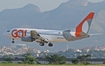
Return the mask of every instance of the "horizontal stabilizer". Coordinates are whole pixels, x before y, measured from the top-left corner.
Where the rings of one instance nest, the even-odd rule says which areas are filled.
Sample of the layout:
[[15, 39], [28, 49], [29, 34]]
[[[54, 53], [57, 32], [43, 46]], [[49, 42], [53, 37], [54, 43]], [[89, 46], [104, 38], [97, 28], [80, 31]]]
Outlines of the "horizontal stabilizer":
[[92, 36], [98, 35], [102, 35], [104, 33], [98, 33], [96, 34], [88, 34]]

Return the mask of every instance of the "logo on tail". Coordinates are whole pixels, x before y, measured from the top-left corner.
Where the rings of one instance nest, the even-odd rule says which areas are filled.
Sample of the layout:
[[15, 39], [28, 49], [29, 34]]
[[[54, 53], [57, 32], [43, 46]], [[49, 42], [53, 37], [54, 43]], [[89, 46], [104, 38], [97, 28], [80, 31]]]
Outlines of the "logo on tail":
[[76, 37], [80, 37], [82, 32], [87, 33], [88, 33], [91, 25], [92, 20], [94, 16], [94, 12], [90, 12], [86, 17], [87, 18], [83, 18], [85, 19], [76, 27], [76, 34], [75, 32]]

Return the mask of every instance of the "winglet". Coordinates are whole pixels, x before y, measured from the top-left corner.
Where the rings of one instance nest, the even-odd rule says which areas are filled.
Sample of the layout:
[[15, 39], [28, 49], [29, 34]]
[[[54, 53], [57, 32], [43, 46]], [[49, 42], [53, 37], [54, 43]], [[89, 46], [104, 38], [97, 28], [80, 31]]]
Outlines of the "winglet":
[[91, 23], [94, 16], [94, 12], [90, 12], [86, 17], [87, 18], [84, 18], [82, 22], [76, 27], [76, 34], [75, 32], [76, 37], [79, 37], [81, 32], [83, 32], [88, 33], [88, 32], [90, 28]]

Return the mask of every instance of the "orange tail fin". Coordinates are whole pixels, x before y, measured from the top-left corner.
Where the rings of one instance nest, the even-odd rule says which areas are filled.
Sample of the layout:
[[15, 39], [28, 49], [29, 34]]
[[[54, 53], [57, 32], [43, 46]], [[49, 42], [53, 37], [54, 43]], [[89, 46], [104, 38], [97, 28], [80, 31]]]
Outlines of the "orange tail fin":
[[76, 34], [75, 32], [76, 37], [79, 37], [81, 32], [83, 32], [88, 33], [91, 25], [92, 20], [94, 16], [94, 12], [90, 12], [86, 17], [87, 18], [83, 18], [85, 19], [76, 27]]

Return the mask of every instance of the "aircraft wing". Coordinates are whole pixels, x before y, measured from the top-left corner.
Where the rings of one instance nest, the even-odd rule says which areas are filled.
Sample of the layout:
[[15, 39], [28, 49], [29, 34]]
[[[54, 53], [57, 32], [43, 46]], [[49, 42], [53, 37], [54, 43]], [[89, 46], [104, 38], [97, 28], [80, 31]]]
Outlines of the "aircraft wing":
[[37, 42], [42, 42], [47, 43], [48, 41], [39, 35], [35, 30], [32, 30], [31, 29], [30, 34], [32, 38], [32, 39], [36, 40], [40, 40]]

